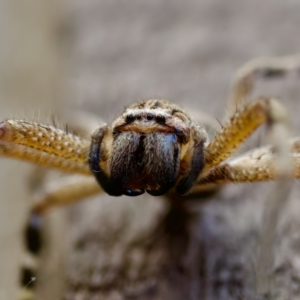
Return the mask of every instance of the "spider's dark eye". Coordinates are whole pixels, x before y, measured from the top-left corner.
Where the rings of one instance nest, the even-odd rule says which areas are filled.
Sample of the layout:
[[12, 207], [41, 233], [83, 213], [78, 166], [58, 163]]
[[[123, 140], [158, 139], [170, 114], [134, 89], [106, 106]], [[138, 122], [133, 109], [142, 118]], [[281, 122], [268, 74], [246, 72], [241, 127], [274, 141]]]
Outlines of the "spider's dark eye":
[[130, 114], [126, 116], [126, 123], [130, 123], [133, 122], [136, 118], [136, 116], [132, 114]]
[[150, 113], [148, 113], [146, 117], [147, 117], [147, 120], [153, 120], [154, 119], [154, 115]]
[[165, 123], [165, 116], [164, 116], [160, 114], [156, 116], [156, 121], [159, 123]]

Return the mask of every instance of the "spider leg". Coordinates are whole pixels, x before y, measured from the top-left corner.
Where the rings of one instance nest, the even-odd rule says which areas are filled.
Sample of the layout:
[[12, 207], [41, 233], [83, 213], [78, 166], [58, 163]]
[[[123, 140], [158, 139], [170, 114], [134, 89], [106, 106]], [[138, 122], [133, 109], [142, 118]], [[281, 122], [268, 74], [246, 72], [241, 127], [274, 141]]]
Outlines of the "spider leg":
[[53, 167], [66, 172], [83, 174], [87, 175], [91, 175], [87, 163], [87, 156], [90, 142], [88, 140], [82, 139], [74, 135], [55, 128], [51, 126], [46, 126], [35, 123], [31, 123], [24, 121], [8, 120], [0, 123], [0, 155], [9, 157], [18, 158], [30, 162], [39, 164], [50, 167]]
[[228, 120], [238, 111], [244, 107], [253, 89], [256, 80], [262, 78], [270, 79], [274, 78], [283, 77], [287, 75], [292, 72], [297, 72], [297, 74], [300, 74], [300, 55], [290, 55], [292, 56], [278, 57], [263, 57], [257, 58], [248, 62], [237, 71], [232, 84], [227, 110], [227, 114]]
[[74, 203], [86, 198], [103, 192], [99, 185], [93, 177], [79, 176], [68, 176], [56, 180], [47, 185], [40, 193], [36, 194], [34, 199], [34, 203], [31, 210], [33, 214], [41, 215], [55, 207], [69, 204]]
[[[270, 146], [261, 147], [250, 151], [227, 162], [224, 162], [218, 165], [205, 176], [200, 178], [197, 183], [196, 190], [203, 185], [232, 183], [253, 182], [258, 182], [276, 180], [278, 177], [278, 169], [276, 152], [274, 146]], [[295, 178], [300, 178], [300, 138], [295, 138], [289, 141], [289, 148], [290, 150], [289, 154], [290, 162], [293, 167], [291, 176]]]
[[206, 148], [206, 164], [204, 169], [200, 176], [201, 179], [206, 176], [212, 168], [218, 165], [234, 153], [255, 130], [256, 128], [265, 123], [268, 125], [270, 139], [272, 144], [274, 145], [279, 153], [277, 163], [282, 173], [287, 173], [289, 165], [287, 159], [288, 147], [284, 140], [288, 138], [287, 117], [284, 107], [276, 100], [269, 98], [259, 98], [248, 105], [240, 112], [235, 114], [233, 118], [227, 123]]
[[70, 159], [67, 159], [32, 148], [27, 146], [11, 144], [11, 143], [0, 143], [0, 157], [14, 158], [20, 160], [37, 164], [41, 166], [55, 168], [68, 173], [75, 173], [85, 175], [91, 175], [90, 171], [87, 164], [81, 162], [77, 162]]

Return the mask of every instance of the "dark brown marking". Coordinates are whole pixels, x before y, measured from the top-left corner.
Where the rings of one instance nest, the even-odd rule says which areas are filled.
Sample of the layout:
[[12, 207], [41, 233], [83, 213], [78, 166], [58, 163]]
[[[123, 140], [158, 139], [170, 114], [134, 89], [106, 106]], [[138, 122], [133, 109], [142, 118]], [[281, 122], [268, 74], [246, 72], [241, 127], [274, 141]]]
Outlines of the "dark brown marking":
[[141, 104], [140, 102], [138, 108], [140, 109], [145, 108], [145, 102], [141, 102]]
[[162, 105], [159, 101], [156, 101], [152, 107], [150, 108], [152, 109], [156, 109], [163, 106]]
[[174, 115], [176, 113], [181, 113], [183, 112], [177, 109], [172, 109], [171, 114], [172, 115]]

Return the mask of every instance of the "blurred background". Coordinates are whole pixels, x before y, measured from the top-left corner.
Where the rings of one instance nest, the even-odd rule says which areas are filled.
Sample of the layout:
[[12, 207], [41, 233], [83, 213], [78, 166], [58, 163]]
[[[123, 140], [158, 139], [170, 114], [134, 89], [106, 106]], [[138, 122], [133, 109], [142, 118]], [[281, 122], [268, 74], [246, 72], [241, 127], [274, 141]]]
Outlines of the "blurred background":
[[[0, 119], [13, 117], [49, 123], [53, 115], [63, 124], [65, 113], [74, 110], [96, 113], [101, 118], [110, 123], [128, 104], [152, 97], [158, 97], [171, 100], [186, 108], [203, 111], [221, 120], [224, 114], [231, 80], [236, 70], [250, 59], [259, 56], [273, 56], [293, 54], [299, 52], [300, 4], [298, 0], [247, 1], [231, 0], [175, 1], [74, 0], [36, 1], [0, 0]], [[215, 272], [217, 262], [221, 257], [227, 261], [220, 272], [226, 277], [231, 264], [243, 264], [245, 245], [224, 247], [225, 241], [241, 241], [260, 224], [264, 198], [272, 185], [268, 184], [229, 186], [211, 202], [204, 204], [201, 225], [204, 241], [207, 247], [208, 272]], [[34, 169], [28, 164], [1, 158], [0, 182], [0, 300], [16, 299], [19, 283], [19, 272], [22, 261], [23, 244], [22, 233], [31, 201], [30, 178]], [[278, 255], [278, 265], [291, 264], [295, 277], [295, 290], [299, 288], [299, 244], [299, 186], [295, 183], [285, 214], [282, 230], [290, 239], [279, 247], [284, 254]], [[269, 82], [258, 82], [255, 94], [279, 97], [289, 110], [293, 135], [298, 135], [300, 131], [299, 104], [300, 93], [299, 77]], [[246, 142], [245, 150], [260, 144], [261, 137]], [[62, 212], [52, 212], [58, 224], [64, 224]], [[56, 288], [57, 298], [51, 293], [51, 299], [59, 299], [60, 288]], [[240, 281], [242, 270], [235, 273]], [[61, 278], [53, 270], [52, 277]], [[76, 226], [76, 220], [72, 220], [72, 226]], [[46, 283], [51, 287], [50, 278]]]

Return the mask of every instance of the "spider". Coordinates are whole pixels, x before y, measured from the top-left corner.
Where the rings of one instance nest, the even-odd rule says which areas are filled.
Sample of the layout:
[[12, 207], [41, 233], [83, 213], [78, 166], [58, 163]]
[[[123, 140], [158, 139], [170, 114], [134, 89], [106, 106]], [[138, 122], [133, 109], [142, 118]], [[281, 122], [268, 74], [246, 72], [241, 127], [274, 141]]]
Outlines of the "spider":
[[[88, 196], [103, 192], [113, 196], [138, 196], [146, 192], [153, 196], [170, 195], [196, 195], [201, 191], [215, 188], [226, 183], [253, 182], [273, 180], [289, 177], [300, 178], [300, 161], [298, 155], [300, 144], [300, 139], [296, 138], [287, 142], [288, 133], [287, 115], [283, 106], [275, 98], [261, 97], [247, 103], [256, 80], [260, 78], [282, 77], [289, 73], [300, 71], [300, 56], [289, 56], [276, 58], [260, 58], [249, 62], [238, 71], [234, 80], [227, 108], [227, 114], [224, 124], [220, 130], [215, 130], [212, 120], [208, 117], [198, 120], [193, 119], [179, 106], [166, 100], [152, 99], [131, 105], [109, 126], [105, 124], [97, 129], [90, 138], [80, 137], [62, 129], [22, 120], [6, 120], [0, 123], [0, 155], [6, 156], [57, 169], [67, 173], [85, 175], [71, 180], [64, 181], [45, 193], [40, 201], [34, 204], [31, 212], [41, 215], [53, 207], [77, 201]], [[262, 124], [266, 124], [271, 145], [255, 149], [236, 158], [230, 158], [252, 133]]]
[[[40, 213], [55, 205], [92, 194], [103, 191], [112, 196], [138, 196], [146, 191], [150, 194], [156, 196], [162, 195], [174, 190], [181, 195], [195, 192], [203, 187], [213, 184], [221, 184], [231, 182], [250, 182], [272, 180], [276, 179], [279, 173], [286, 171], [288, 163], [284, 161], [279, 167], [280, 162], [284, 157], [284, 141], [287, 134], [287, 119], [284, 108], [276, 99], [263, 97], [246, 104], [251, 92], [255, 79], [283, 76], [291, 71], [299, 71], [299, 56], [279, 58], [263, 58], [252, 61], [239, 70], [235, 79], [228, 107], [228, 120], [210, 141], [204, 124], [199, 121], [192, 120], [186, 112], [177, 105], [166, 100], [152, 99], [128, 106], [120, 117], [115, 120], [111, 126], [103, 125], [92, 134], [91, 140], [79, 137], [68, 132], [54, 127], [20, 120], [6, 120], [0, 123], [0, 143], [1, 155], [20, 159], [60, 170], [66, 172], [87, 175], [85, 179], [71, 184], [70, 188], [60, 187], [51, 193], [59, 194], [59, 189], [64, 189], [64, 199], [56, 199], [52, 197], [36, 205], [33, 210]], [[265, 123], [268, 127], [273, 147], [261, 148], [231, 160], [227, 160], [244, 142], [255, 129]], [[293, 176], [299, 177], [298, 159], [294, 156], [293, 161], [294, 168]], [[291, 142], [292, 151], [298, 151], [298, 138]], [[274, 164], [274, 146], [278, 153], [277, 168]], [[101, 188], [95, 181], [89, 178], [93, 174]]]

